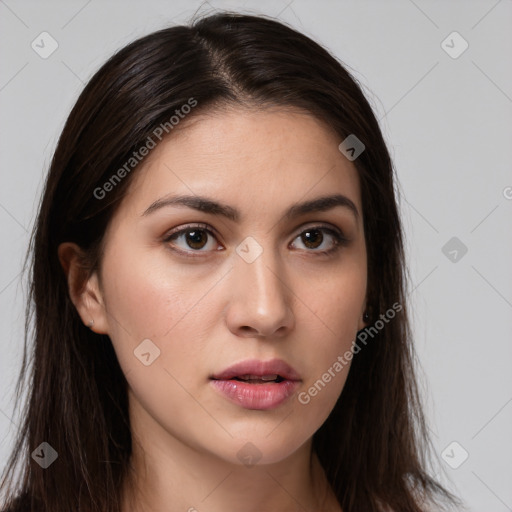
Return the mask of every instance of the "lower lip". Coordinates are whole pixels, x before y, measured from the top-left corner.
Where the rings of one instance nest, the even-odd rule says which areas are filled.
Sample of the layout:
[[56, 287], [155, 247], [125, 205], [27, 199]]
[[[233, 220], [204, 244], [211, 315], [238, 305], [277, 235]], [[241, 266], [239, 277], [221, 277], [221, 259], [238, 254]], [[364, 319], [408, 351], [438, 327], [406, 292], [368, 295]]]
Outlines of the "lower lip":
[[275, 382], [266, 384], [255, 384], [234, 380], [211, 380], [212, 385], [227, 398], [234, 403], [247, 409], [262, 410], [274, 409], [283, 403], [294, 394], [299, 384], [299, 381], [284, 380], [278, 383]]

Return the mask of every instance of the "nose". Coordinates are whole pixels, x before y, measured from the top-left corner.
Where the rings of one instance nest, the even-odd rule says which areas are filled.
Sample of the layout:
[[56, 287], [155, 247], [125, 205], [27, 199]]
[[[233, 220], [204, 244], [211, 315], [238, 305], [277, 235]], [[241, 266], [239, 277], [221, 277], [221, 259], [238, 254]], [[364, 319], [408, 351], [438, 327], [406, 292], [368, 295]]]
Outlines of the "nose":
[[235, 255], [234, 267], [230, 273], [230, 294], [229, 303], [227, 308], [226, 321], [231, 332], [241, 337], [260, 337], [269, 338], [284, 337], [294, 328], [295, 322], [292, 307], [293, 293], [286, 280], [284, 272], [280, 269], [269, 251], [265, 251], [254, 261], [250, 263]]

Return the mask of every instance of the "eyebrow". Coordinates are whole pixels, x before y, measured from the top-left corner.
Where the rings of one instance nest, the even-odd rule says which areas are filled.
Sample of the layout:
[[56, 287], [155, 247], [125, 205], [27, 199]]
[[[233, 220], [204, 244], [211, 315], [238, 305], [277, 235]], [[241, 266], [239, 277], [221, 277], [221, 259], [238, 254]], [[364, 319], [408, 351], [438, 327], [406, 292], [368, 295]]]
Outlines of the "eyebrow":
[[[240, 211], [235, 208], [206, 197], [194, 195], [179, 195], [175, 196], [167, 196], [159, 199], [154, 202], [146, 209], [142, 215], [146, 216], [162, 208], [170, 206], [182, 206], [190, 208], [213, 215], [222, 216], [234, 222], [238, 222], [241, 217]], [[330, 210], [336, 207], [343, 207], [351, 211], [355, 218], [359, 219], [359, 212], [354, 202], [344, 195], [338, 194], [324, 196], [304, 202], [296, 203], [289, 207], [284, 214], [284, 219], [288, 220], [308, 213], [326, 211]]]

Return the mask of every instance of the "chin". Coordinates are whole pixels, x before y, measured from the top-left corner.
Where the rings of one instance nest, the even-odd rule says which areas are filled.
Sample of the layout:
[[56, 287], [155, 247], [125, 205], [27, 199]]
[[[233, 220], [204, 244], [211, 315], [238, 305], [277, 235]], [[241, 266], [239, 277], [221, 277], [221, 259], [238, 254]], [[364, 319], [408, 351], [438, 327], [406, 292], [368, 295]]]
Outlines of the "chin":
[[229, 453], [224, 454], [228, 457], [223, 457], [227, 462], [238, 465], [251, 466], [255, 465], [274, 464], [284, 461], [300, 449], [311, 437], [304, 433], [298, 433], [294, 423], [290, 429], [290, 425], [273, 426], [274, 430], [266, 428], [250, 428], [245, 431], [241, 430], [233, 434], [234, 438], [229, 441], [230, 447]]

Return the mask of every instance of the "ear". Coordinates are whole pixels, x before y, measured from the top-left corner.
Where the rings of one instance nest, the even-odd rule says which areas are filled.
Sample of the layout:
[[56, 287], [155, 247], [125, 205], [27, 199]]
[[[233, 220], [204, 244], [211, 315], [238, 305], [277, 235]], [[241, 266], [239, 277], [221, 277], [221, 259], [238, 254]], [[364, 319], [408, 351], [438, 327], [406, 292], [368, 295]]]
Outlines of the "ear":
[[99, 283], [98, 277], [96, 272], [90, 273], [84, 265], [84, 254], [81, 248], [77, 244], [69, 242], [64, 242], [58, 246], [58, 257], [67, 279], [69, 295], [83, 322], [86, 326], [93, 320], [93, 325], [89, 328], [99, 334], [108, 334], [108, 329], [107, 316], [102, 293]]
[[362, 311], [361, 311], [358, 324], [358, 331], [362, 330], [363, 329], [368, 326], [369, 318], [366, 316], [368, 311], [367, 306], [366, 300], [365, 300]]

